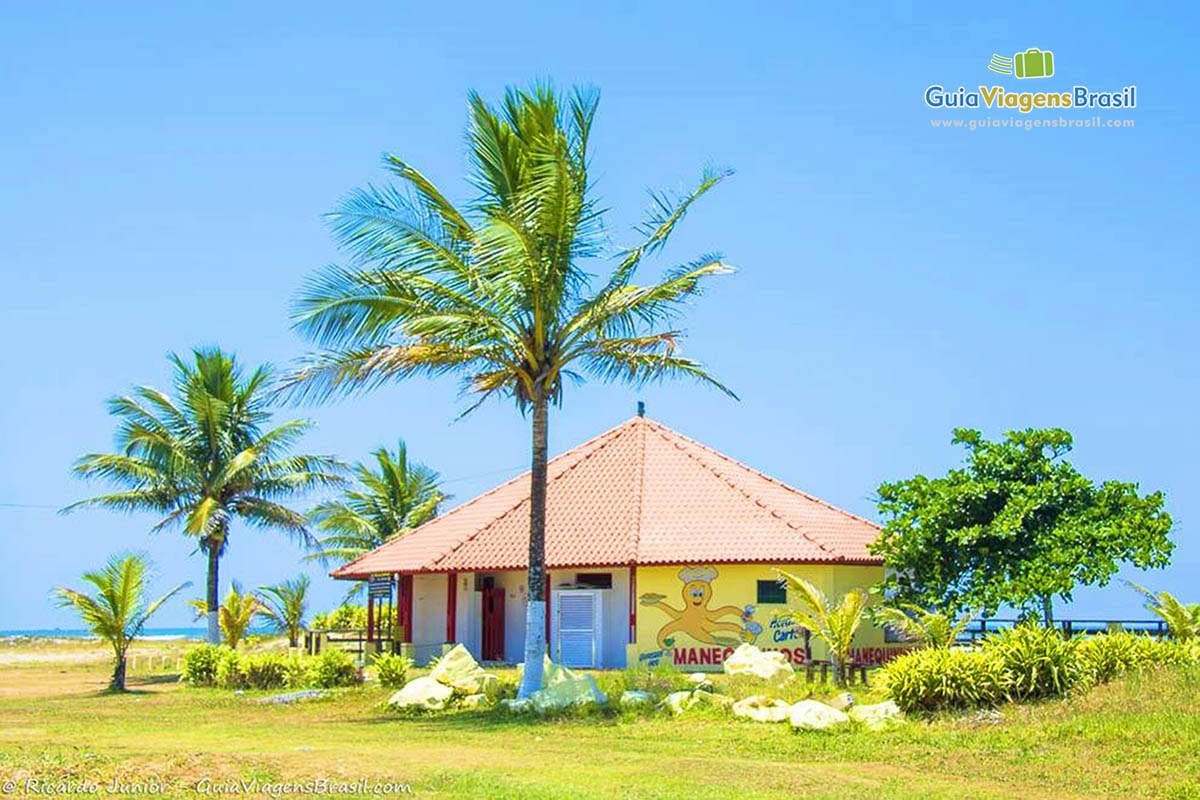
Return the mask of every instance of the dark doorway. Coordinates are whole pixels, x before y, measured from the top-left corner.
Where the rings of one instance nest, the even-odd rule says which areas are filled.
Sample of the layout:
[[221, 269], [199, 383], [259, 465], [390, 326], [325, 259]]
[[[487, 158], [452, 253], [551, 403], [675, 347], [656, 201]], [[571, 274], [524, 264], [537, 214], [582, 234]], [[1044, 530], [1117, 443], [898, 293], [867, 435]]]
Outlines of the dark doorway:
[[481, 659], [485, 661], [503, 661], [505, 657], [504, 610], [504, 600], [505, 590], [501, 587], [495, 587], [492, 578], [485, 578], [482, 593], [482, 632]]

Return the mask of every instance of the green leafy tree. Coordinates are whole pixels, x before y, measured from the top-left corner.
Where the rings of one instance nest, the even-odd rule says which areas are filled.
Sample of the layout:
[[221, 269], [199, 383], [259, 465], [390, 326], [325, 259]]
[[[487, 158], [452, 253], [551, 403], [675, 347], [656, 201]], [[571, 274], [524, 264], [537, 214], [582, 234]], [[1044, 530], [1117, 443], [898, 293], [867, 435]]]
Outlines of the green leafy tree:
[[[225, 644], [235, 649], [245, 636], [255, 617], [261, 614], [263, 610], [260, 600], [253, 593], [244, 592], [237, 581], [233, 581], [225, 600], [218, 606], [216, 612], [219, 622], [219, 626]], [[195, 611], [197, 617], [208, 617], [211, 606], [204, 600], [188, 601]]]
[[1168, 536], [1172, 524], [1161, 492], [1139, 496], [1137, 484], [1110, 481], [1096, 485], [1062, 458], [1072, 447], [1072, 435], [1061, 429], [1011, 431], [999, 442], [986, 441], [977, 430], [957, 429], [952, 442], [964, 445], [968, 452], [965, 466], [936, 479], [922, 476], [879, 486], [879, 508], [887, 522], [871, 551], [883, 557], [890, 573], [882, 588], [899, 601], [960, 612], [972, 607], [993, 615], [1001, 605], [1014, 605], [1028, 614], [1038, 611], [1046, 626], [1053, 624], [1053, 598], [1069, 600], [1076, 585], [1105, 585], [1124, 563], [1143, 568], [1166, 566], [1173, 548]]
[[799, 601], [798, 607], [779, 612], [778, 617], [795, 623], [809, 630], [811, 634], [825, 642], [829, 649], [833, 670], [835, 685], [841, 687], [846, 685], [846, 674], [855, 635], [862, 622], [870, 601], [869, 595], [862, 589], [853, 589], [834, 601], [829, 598], [817, 587], [808, 581], [785, 571], [779, 571], [781, 575]]
[[115, 454], [86, 454], [76, 463], [76, 475], [104, 480], [122, 490], [69, 505], [65, 511], [92, 506], [127, 512], [149, 511], [162, 515], [153, 532], [175, 527], [194, 540], [207, 558], [206, 598], [209, 641], [220, 641], [220, 627], [215, 610], [219, 604], [219, 562], [229, 543], [232, 524], [237, 518], [254, 527], [281, 531], [306, 544], [312, 543], [305, 517], [280, 502], [312, 489], [339, 483], [341, 466], [330, 457], [292, 454], [291, 449], [312, 423], [294, 420], [267, 430], [270, 368], [262, 366], [245, 376], [233, 356], [216, 349], [196, 349], [190, 362], [173, 355], [169, 358], [175, 369], [175, 397], [148, 386], [109, 401], [109, 411], [118, 421]]
[[468, 155], [475, 198], [461, 210], [421, 172], [393, 155], [385, 160], [401, 187], [369, 188], [353, 193], [332, 216], [334, 233], [356, 262], [353, 268], [328, 268], [310, 282], [297, 303], [296, 326], [324, 348], [294, 378], [297, 395], [322, 397], [372, 388], [392, 380], [455, 373], [463, 376], [465, 391], [478, 396], [467, 412], [491, 397], [509, 398], [531, 419], [530, 535], [523, 698], [541, 686], [544, 651], [545, 528], [549, 408], [562, 402], [565, 382], [587, 376], [640, 383], [672, 376], [689, 376], [724, 388], [678, 349], [681, 333], [670, 325], [706, 278], [731, 271], [715, 254], [670, 270], [659, 283], [635, 285], [635, 273], [647, 257], [660, 251], [694, 202], [720, 182], [726, 173], [707, 171], [694, 190], [676, 198], [657, 194], [637, 245], [620, 253], [615, 268], [596, 283], [586, 262], [605, 253], [602, 216], [589, 175], [589, 143], [599, 95], [578, 89], [565, 98], [544, 85], [526, 91], [510, 89], [497, 108], [471, 93]]
[[896, 606], [880, 607], [873, 612], [877, 622], [899, 632], [911, 641], [922, 647], [947, 648], [952, 646], [973, 618], [973, 613], [969, 612], [956, 619], [951, 616], [911, 604], [903, 603]]
[[[375, 465], [359, 463], [352, 468], [357, 485], [345, 489], [340, 498], [319, 504], [309, 512], [309, 520], [318, 536], [317, 549], [306, 557], [310, 560], [349, 562], [435, 517], [446, 496], [438, 488], [439, 474], [425, 465], [408, 460], [405, 444], [400, 441], [395, 452], [380, 448], [373, 453]], [[366, 583], [357, 581], [346, 600], [359, 593]]]
[[1200, 603], [1184, 604], [1167, 591], [1153, 592], [1135, 583], [1127, 581], [1129, 585], [1144, 596], [1148, 601], [1145, 607], [1158, 616], [1166, 623], [1170, 636], [1179, 641], [1194, 641], [1200, 638]]
[[258, 614], [267, 620], [272, 630], [287, 635], [291, 647], [298, 647], [300, 636], [304, 630], [304, 618], [307, 612], [307, 594], [310, 587], [310, 581], [307, 575], [301, 575], [295, 579], [268, 586], [260, 586], [258, 596]]
[[111, 646], [114, 652], [114, 669], [110, 684], [111, 691], [124, 691], [126, 687], [126, 655], [129, 648], [141, 634], [148, 619], [169, 599], [190, 584], [181, 584], [148, 605], [145, 600], [149, 569], [146, 560], [139, 555], [113, 556], [100, 571], [84, 573], [81, 578], [95, 588], [96, 594], [90, 594], [67, 588], [55, 588], [61, 606], [74, 608], [91, 631]]

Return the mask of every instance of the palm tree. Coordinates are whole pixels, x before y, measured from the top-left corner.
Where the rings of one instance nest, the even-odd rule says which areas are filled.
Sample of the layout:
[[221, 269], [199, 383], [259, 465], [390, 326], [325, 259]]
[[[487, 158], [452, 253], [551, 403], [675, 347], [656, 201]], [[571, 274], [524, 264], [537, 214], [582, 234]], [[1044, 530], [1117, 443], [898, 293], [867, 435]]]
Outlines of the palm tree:
[[[343, 491], [342, 498], [321, 503], [309, 512], [310, 525], [320, 533], [316, 551], [305, 557], [309, 560], [348, 562], [435, 517], [446, 496], [438, 488], [439, 474], [424, 465], [408, 459], [405, 445], [401, 440], [394, 454], [383, 447], [373, 452], [375, 468], [360, 462], [352, 469], [358, 485]], [[365, 586], [365, 582], [356, 582], [344, 602], [348, 601]]]
[[974, 616], [974, 612], [967, 613], [956, 620], [950, 616], [915, 605], [902, 603], [895, 607], [882, 607], [874, 612], [877, 621], [898, 631], [912, 641], [923, 647], [938, 648], [948, 648], [953, 645]]
[[293, 378], [294, 397], [322, 397], [372, 388], [394, 379], [454, 372], [462, 375], [464, 390], [478, 395], [466, 414], [491, 397], [507, 397], [531, 417], [531, 498], [523, 698], [541, 686], [544, 643], [546, 474], [549, 405], [562, 403], [565, 380], [590, 376], [640, 383], [671, 376], [686, 375], [724, 388], [677, 348], [682, 334], [669, 325], [706, 277], [732, 271], [714, 254], [669, 271], [661, 282], [643, 287], [632, 282], [645, 257], [660, 251], [692, 204], [728, 174], [707, 170], [695, 189], [678, 197], [653, 194], [654, 205], [636, 246], [621, 252], [616, 268], [596, 286], [584, 263], [604, 253], [602, 215], [588, 174], [590, 133], [599, 102], [596, 91], [576, 89], [565, 99], [547, 85], [508, 90], [498, 109], [469, 94], [468, 159], [476, 198], [461, 211], [420, 171], [393, 155], [384, 160], [402, 186], [357, 190], [332, 214], [334, 234], [354, 259], [352, 268], [329, 267], [310, 281], [296, 305], [295, 325], [323, 348]]
[[[245, 636], [255, 616], [262, 614], [263, 610], [259, 598], [252, 593], [244, 592], [239, 582], [233, 581], [225, 600], [216, 610], [219, 622], [219, 627], [225, 643], [234, 650]], [[204, 600], [188, 601], [195, 611], [197, 618], [209, 616], [210, 605]]]
[[81, 578], [94, 586], [97, 591], [93, 596], [68, 588], [55, 588], [61, 606], [74, 608], [92, 632], [111, 645], [114, 651], [115, 663], [110, 685], [111, 691], [126, 691], [126, 652], [141, 633], [147, 621], [167, 600], [190, 584], [181, 584], [147, 606], [144, 597], [147, 581], [148, 565], [145, 559], [137, 555], [113, 556], [100, 571], [84, 573]]
[[259, 615], [266, 618], [274, 630], [287, 635], [290, 647], [298, 647], [300, 635], [304, 629], [304, 617], [307, 611], [307, 592], [310, 586], [310, 581], [307, 575], [301, 575], [296, 579], [282, 582], [276, 585], [259, 587]]
[[821, 590], [808, 581], [781, 570], [779, 573], [791, 589], [799, 595], [802, 606], [779, 613], [779, 617], [789, 620], [807, 629], [828, 645], [833, 669], [835, 685], [842, 688], [846, 681], [846, 671], [855, 634], [862, 621], [869, 602], [869, 595], [863, 590], [856, 587], [833, 602]]
[[81, 477], [102, 479], [122, 490], [69, 505], [64, 512], [93, 505], [127, 512], [150, 511], [163, 515], [151, 532], [179, 526], [185, 535], [194, 538], [207, 558], [206, 604], [209, 642], [220, 642], [220, 630], [217, 616], [219, 560], [228, 547], [232, 521], [239, 519], [255, 527], [282, 531], [308, 545], [311, 541], [304, 516], [279, 502], [312, 488], [337, 484], [341, 467], [333, 458], [287, 453], [312, 423], [294, 420], [264, 431], [271, 415], [267, 409], [271, 369], [265, 365], [244, 376], [234, 357], [217, 349], [197, 349], [190, 363], [173, 354], [169, 357], [175, 369], [175, 398], [149, 386], [138, 387], [131, 396], [115, 397], [108, 402], [110, 412], [118, 421], [115, 454], [88, 454], [79, 459], [74, 470]]
[[1190, 641], [1200, 638], [1200, 603], [1183, 603], [1166, 591], [1155, 593], [1135, 583], [1126, 581], [1129, 585], [1148, 599], [1146, 608], [1161, 618], [1167, 625], [1170, 636], [1179, 641]]

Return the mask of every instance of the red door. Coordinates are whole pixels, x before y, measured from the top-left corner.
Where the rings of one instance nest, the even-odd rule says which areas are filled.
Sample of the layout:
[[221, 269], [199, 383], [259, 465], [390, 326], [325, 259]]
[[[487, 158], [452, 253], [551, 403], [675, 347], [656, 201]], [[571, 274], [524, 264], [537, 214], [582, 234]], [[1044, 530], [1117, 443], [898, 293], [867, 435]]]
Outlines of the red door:
[[482, 618], [482, 643], [481, 652], [482, 660], [489, 661], [503, 661], [505, 657], [504, 648], [504, 587], [486, 587], [482, 592], [483, 611]]

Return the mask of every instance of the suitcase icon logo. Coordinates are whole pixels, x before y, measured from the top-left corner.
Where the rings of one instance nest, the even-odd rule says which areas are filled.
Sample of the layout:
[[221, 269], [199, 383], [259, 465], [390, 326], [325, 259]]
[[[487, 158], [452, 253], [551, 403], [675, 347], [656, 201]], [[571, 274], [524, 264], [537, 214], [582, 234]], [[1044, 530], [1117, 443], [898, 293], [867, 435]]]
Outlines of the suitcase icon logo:
[[989, 70], [1003, 74], [1014, 75], [1019, 79], [1052, 77], [1054, 73], [1054, 60], [1052, 51], [1043, 51], [1037, 48], [1031, 48], [1024, 52], [1015, 54], [1012, 58], [1000, 56], [994, 53], [988, 66]]

